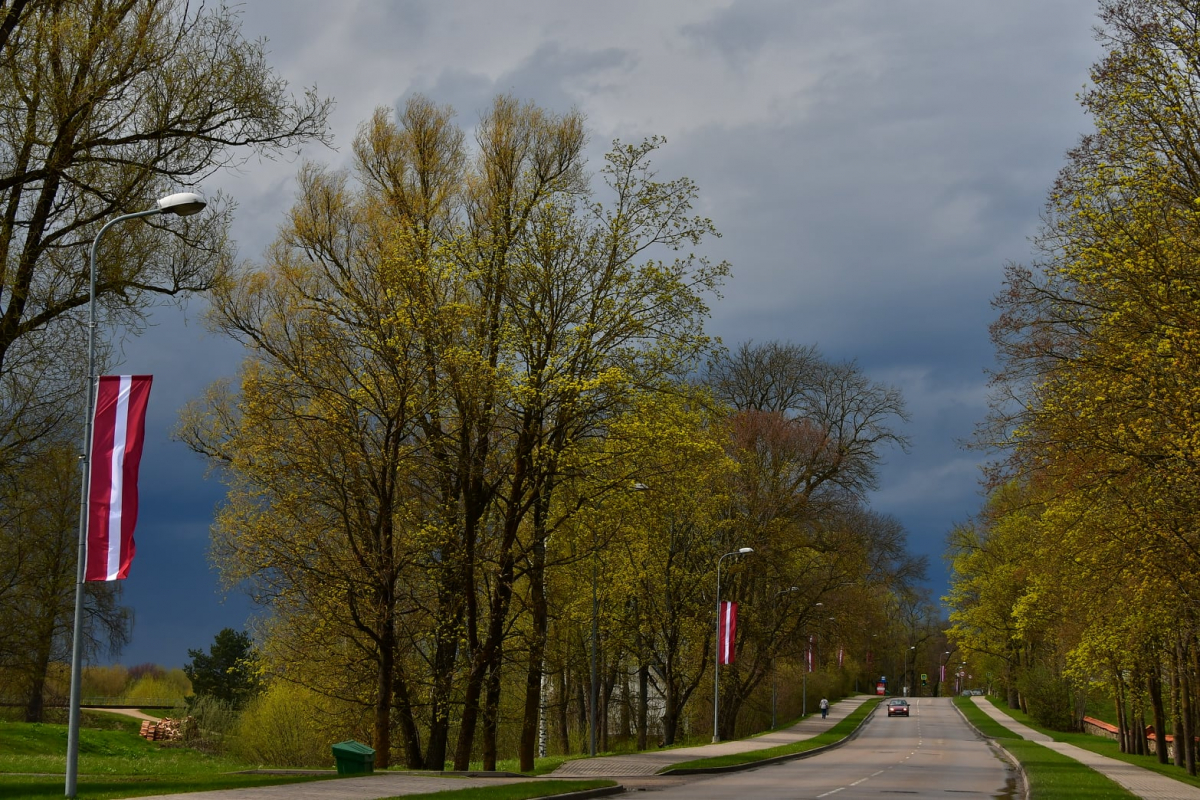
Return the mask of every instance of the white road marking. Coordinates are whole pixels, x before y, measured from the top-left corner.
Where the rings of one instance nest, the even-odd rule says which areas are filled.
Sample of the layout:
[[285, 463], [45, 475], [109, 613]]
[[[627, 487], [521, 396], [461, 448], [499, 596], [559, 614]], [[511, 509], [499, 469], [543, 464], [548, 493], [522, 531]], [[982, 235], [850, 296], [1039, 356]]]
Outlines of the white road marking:
[[841, 791], [846, 787], [840, 787], [830, 791], [823, 794], [818, 795], [817, 798], [821, 798], [829, 796]]

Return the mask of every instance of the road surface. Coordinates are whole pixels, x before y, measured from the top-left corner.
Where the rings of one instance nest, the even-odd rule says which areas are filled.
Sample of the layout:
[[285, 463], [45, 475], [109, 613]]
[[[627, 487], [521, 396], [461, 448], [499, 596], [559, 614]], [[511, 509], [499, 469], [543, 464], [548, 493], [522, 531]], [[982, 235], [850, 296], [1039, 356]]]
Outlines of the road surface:
[[788, 798], [832, 798], [843, 800], [905, 796], [967, 800], [971, 798], [1018, 798], [1017, 776], [1011, 766], [968, 726], [947, 698], [919, 698], [911, 700], [911, 718], [888, 718], [882, 705], [855, 740], [825, 754], [778, 765], [693, 781], [655, 793], [655, 798], [683, 798], [687, 800], [748, 800]]

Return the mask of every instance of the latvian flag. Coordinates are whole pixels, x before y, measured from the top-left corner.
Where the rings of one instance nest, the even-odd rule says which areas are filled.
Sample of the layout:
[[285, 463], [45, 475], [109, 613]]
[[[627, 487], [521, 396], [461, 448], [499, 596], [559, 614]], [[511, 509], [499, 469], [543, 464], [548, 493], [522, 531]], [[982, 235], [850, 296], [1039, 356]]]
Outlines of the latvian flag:
[[136, 522], [138, 494], [137, 479], [144, 438], [145, 419], [152, 376], [100, 376], [97, 387], [89, 468], [87, 538], [85, 581], [108, 581], [126, 578], [135, 551], [133, 533]]
[[720, 602], [720, 614], [718, 622], [718, 641], [719, 663], [725, 665], [733, 663], [735, 658], [735, 640], [737, 617], [737, 604], [733, 602]]

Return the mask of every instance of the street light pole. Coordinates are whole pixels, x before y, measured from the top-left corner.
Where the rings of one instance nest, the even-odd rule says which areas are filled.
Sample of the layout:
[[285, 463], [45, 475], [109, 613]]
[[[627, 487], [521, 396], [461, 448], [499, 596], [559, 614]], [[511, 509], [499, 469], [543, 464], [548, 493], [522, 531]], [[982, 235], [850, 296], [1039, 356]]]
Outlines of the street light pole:
[[908, 678], [908, 655], [910, 651], [915, 651], [916, 646], [910, 646], [904, 653], [904, 673], [902, 677], [904, 696], [910, 696]]
[[725, 557], [753, 553], [753, 548], [744, 547], [722, 555], [718, 560], [716, 583], [716, 600], [715, 641], [714, 650], [715, 654], [714, 669], [713, 734], [712, 742], [720, 742], [719, 726], [719, 682], [720, 648], [720, 576], [721, 564]]
[[88, 340], [88, 372], [85, 396], [83, 454], [81, 458], [81, 486], [78, 534], [77, 576], [74, 612], [68, 726], [68, 741], [65, 780], [65, 796], [74, 799], [77, 790], [80, 714], [83, 610], [88, 508], [88, 487], [96, 377], [96, 254], [101, 237], [112, 227], [124, 221], [166, 213], [187, 216], [197, 213], [205, 207], [206, 201], [197, 194], [188, 192], [173, 194], [159, 199], [155, 208], [119, 216], [104, 224], [92, 241], [89, 254], [89, 290], [87, 334]]

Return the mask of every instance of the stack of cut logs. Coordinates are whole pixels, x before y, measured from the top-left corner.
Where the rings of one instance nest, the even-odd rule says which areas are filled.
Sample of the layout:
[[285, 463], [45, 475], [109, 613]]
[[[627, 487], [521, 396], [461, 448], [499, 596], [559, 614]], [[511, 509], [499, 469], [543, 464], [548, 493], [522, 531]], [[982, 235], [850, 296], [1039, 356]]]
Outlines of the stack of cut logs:
[[140, 733], [141, 737], [151, 741], [172, 741], [181, 739], [186, 726], [195, 722], [191, 716], [181, 719], [174, 719], [168, 718], [155, 722], [147, 720], [142, 722]]

